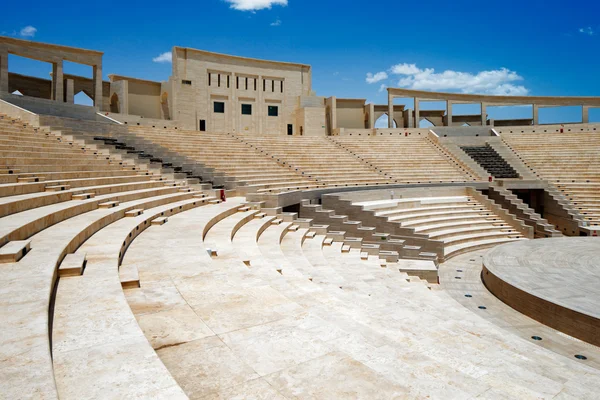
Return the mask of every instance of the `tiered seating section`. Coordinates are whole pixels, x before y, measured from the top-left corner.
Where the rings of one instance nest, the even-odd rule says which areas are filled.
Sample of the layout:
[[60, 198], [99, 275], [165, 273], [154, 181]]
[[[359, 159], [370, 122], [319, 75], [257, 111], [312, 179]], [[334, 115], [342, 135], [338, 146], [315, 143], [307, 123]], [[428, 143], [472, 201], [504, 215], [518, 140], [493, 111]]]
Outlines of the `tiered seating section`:
[[[598, 371], [515, 337], [473, 314], [488, 312], [476, 307], [488, 305], [473, 297], [471, 308], [463, 307], [444, 291], [429, 290], [427, 284], [398, 271], [400, 263], [387, 263], [383, 268], [376, 256], [361, 256], [356, 248], [344, 253], [342, 241], [333, 240], [296, 220], [283, 221], [286, 215], [263, 215], [262, 211], [240, 207], [232, 213], [236, 198], [227, 203], [199, 208], [171, 218], [168, 224], [147, 230], [131, 246], [121, 267], [139, 269], [141, 287], [127, 290], [126, 297], [144, 333], [175, 380], [190, 398], [426, 398], [488, 398], [492, 397], [525, 398], [564, 396], [590, 398], [598, 386]], [[188, 235], [189, 228], [204, 235]]]
[[[265, 398], [274, 399], [297, 398], [594, 398], [600, 389], [599, 371], [516, 337], [507, 337], [506, 331], [476, 316], [435, 286], [413, 275], [431, 260], [389, 260], [377, 252], [345, 244], [344, 237], [277, 209], [260, 209], [260, 204], [247, 204], [243, 197], [233, 197], [222, 203], [202, 191], [206, 187], [155, 174], [140, 165], [3, 116], [0, 121], [2, 179], [0, 186], [1, 269], [0, 393], [3, 398], [95, 399], [100, 398]], [[468, 197], [415, 203], [410, 211], [380, 204], [380, 212], [457, 245], [473, 233], [495, 237], [496, 219]], [[213, 147], [198, 147], [198, 153], [219, 151], [224, 141], [232, 154], [250, 153], [248, 163], [273, 171], [289, 171], [308, 185], [319, 184], [257, 152], [251, 154], [239, 138], [229, 137]], [[475, 214], [487, 221], [470, 230], [459, 232], [459, 221], [470, 221]], [[188, 147], [200, 144], [180, 138]], [[233, 164], [246, 165], [241, 157]]]
[[600, 225], [600, 133], [594, 132], [581, 132], [577, 133], [540, 133], [518, 134], [504, 133], [502, 136], [506, 144], [512, 148], [532, 170], [541, 179], [547, 180], [561, 190], [572, 202], [578, 209], [584, 220], [593, 225]]
[[131, 127], [130, 132], [172, 151], [196, 161], [224, 175], [246, 184], [251, 190], [259, 192], [272, 192], [305, 189], [321, 186], [316, 180], [312, 179], [257, 150], [252, 148], [232, 135], [218, 134], [212, 134], [204, 132], [145, 128], [147, 127]]
[[179, 154], [186, 156], [238, 182], [247, 184], [251, 192], [272, 193], [315, 188], [330, 187], [362, 186], [405, 183], [467, 182], [475, 180], [471, 172], [466, 170], [453, 158], [426, 138], [379, 138], [367, 139], [345, 138], [258, 136], [243, 134], [212, 134], [204, 132], [131, 127], [130, 132], [137, 136], [151, 141]]
[[[135, 345], [142, 352], [147, 343], [136, 324], [120, 325], [116, 320], [127, 322], [127, 309], [115, 310], [116, 294], [121, 293], [121, 285], [135, 285], [136, 277], [124, 277], [122, 282], [110, 271], [116, 271], [125, 250], [134, 237], [152, 224], [154, 220], [214, 201], [197, 188], [187, 187], [184, 182], [154, 174], [99, 150], [79, 145], [60, 135], [34, 128], [11, 118], [0, 116], [0, 163], [3, 171], [0, 189], [0, 265], [2, 269], [0, 299], [3, 322], [1, 345], [0, 369], [4, 372], [0, 385], [0, 393], [7, 398], [57, 398], [57, 390], [54, 377], [62, 366], [62, 354], [68, 352], [67, 362], [78, 363], [77, 355], [88, 357], [103, 345], [123, 339], [123, 349]], [[78, 311], [72, 308], [65, 314], [53, 313], [53, 292], [58, 277], [75, 280], [69, 289], [58, 294], [57, 299], [67, 298], [75, 304], [82, 304], [83, 298], [104, 300], [108, 310], [86, 308]], [[82, 336], [79, 329], [63, 343], [61, 335], [80, 322], [92, 326], [89, 319], [95, 316], [97, 324], [106, 325], [102, 315], [116, 315], [113, 320], [118, 338], [108, 335], [97, 326], [94, 335]], [[65, 398], [112, 397], [106, 393], [78, 392], [74, 385], [66, 393]], [[104, 274], [107, 278], [85, 287], [81, 279], [87, 275], [97, 278]], [[56, 329], [52, 348], [48, 332], [53, 317]], [[152, 365], [153, 351], [148, 347], [148, 366]], [[102, 363], [83, 368], [102, 370]], [[163, 367], [166, 379], [161, 378], [167, 389], [169, 376]], [[114, 391], [126, 390], [115, 385]], [[167, 398], [157, 391], [154, 396]], [[111, 349], [119, 353], [118, 346]]]
[[440, 147], [431, 142], [427, 137], [356, 137], [336, 137], [332, 140], [387, 176], [392, 183], [429, 183], [452, 182], [463, 182], [476, 180], [473, 173], [460, 164]]
[[249, 135], [238, 135], [242, 141], [262, 150], [268, 155], [272, 155], [286, 164], [299, 171], [304, 175], [313, 178], [323, 186], [329, 187], [338, 186], [363, 186], [392, 183], [388, 177], [356, 156], [338, 146], [333, 142], [321, 137], [261, 137]]
[[521, 240], [525, 237], [513, 228], [491, 210], [471, 196], [448, 196], [440, 197], [406, 198], [395, 200], [369, 201], [355, 205], [362, 205], [364, 209], [375, 211], [375, 215], [386, 218], [390, 222], [398, 223], [401, 227], [413, 229], [414, 233], [424, 235], [430, 239], [442, 241], [444, 245], [443, 259], [447, 260], [455, 255], [512, 241]]

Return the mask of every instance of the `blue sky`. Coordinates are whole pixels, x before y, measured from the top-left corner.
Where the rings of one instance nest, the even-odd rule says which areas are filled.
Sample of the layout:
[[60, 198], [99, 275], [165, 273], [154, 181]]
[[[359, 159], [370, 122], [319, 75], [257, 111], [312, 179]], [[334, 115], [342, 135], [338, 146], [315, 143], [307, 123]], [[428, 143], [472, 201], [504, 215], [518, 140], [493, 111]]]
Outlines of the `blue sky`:
[[[36, 0], [27, 4], [27, 13], [19, 2], [9, 2], [3, 6], [6, 17], [0, 23], [0, 34], [33, 40], [105, 51], [103, 72], [120, 74], [155, 80], [166, 80], [171, 72], [171, 63], [152, 62], [154, 58], [178, 45], [243, 56], [306, 63], [313, 65], [313, 88], [318, 95], [361, 98], [381, 104], [387, 101], [382, 85], [445, 91], [548, 95], [579, 95], [600, 96], [600, 80], [598, 74], [600, 60], [600, 2], [596, 0], [569, 2], [531, 0], [481, 1], [456, 1], [400, 2], [396, 0], [363, 1], [269, 0], [202, 0], [186, 3], [179, 2], [171, 9], [167, 9], [168, 2], [74, 2], [62, 1], [49, 7], [47, 2]], [[11, 56], [9, 71], [47, 77], [50, 70], [49, 65]], [[579, 119], [580, 111], [575, 109], [541, 111], [541, 122]], [[495, 118], [527, 117], [530, 112], [527, 108], [495, 108], [487, 111]], [[65, 65], [65, 72], [91, 76], [91, 68]], [[600, 110], [592, 110], [590, 118], [600, 122]], [[466, 106], [454, 114], [471, 112]]]

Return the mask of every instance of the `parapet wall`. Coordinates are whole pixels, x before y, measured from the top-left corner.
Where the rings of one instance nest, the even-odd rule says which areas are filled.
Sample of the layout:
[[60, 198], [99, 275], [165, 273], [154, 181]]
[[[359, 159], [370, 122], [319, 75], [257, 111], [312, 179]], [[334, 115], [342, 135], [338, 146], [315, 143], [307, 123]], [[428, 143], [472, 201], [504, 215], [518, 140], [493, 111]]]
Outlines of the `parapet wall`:
[[589, 123], [585, 124], [579, 123], [573, 123], [571, 124], [554, 124], [544, 125], [522, 126], [500, 127], [494, 127], [493, 130], [499, 134], [508, 133], [560, 133], [562, 128], [564, 133], [573, 132], [589, 132], [600, 131], [600, 123]]
[[104, 121], [84, 121], [76, 119], [44, 115], [39, 115], [39, 126], [48, 126], [58, 128], [62, 128], [75, 131], [80, 131], [97, 134], [97, 135], [124, 134], [128, 133], [128, 128], [126, 126], [108, 122], [108, 120]]
[[17, 95], [6, 93], [0, 93], [0, 99], [4, 100], [19, 107], [39, 115], [48, 115], [71, 118], [85, 120], [96, 120], [97, 108], [89, 106], [78, 105], [58, 102], [51, 100]]
[[122, 114], [118, 113], [103, 112], [102, 114], [106, 116], [122, 123], [125, 125], [138, 126], [143, 126], [156, 128], [173, 129], [183, 129], [186, 127], [179, 121], [159, 119], [147, 118], [137, 115]]

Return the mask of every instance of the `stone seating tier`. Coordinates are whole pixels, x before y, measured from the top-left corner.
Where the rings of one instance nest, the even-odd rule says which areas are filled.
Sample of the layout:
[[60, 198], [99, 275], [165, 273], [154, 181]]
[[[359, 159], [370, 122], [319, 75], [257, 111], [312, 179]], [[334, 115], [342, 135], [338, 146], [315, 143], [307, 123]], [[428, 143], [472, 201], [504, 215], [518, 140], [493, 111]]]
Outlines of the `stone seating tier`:
[[540, 179], [546, 180], [560, 189], [572, 203], [576, 204], [585, 221], [593, 225], [600, 225], [600, 214], [595, 211], [595, 203], [588, 202], [593, 199], [593, 195], [600, 192], [600, 142], [600, 134], [596, 132], [579, 132], [577, 133], [562, 133], [503, 134], [502, 137], [504, 141]]

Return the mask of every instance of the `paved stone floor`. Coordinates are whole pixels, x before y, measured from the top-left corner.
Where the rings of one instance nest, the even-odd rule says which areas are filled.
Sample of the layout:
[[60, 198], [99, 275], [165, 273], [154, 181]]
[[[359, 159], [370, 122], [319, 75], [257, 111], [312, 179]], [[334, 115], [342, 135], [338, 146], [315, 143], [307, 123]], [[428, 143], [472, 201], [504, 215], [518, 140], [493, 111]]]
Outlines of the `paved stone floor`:
[[[600, 349], [542, 324], [516, 311], [491, 294], [481, 281], [482, 261], [485, 254], [493, 250], [488, 249], [460, 255], [439, 266], [441, 289], [450, 295], [458, 302], [468, 309], [510, 334], [516, 335], [537, 345], [569, 358], [574, 358], [575, 353], [585, 355], [588, 359], [580, 362], [600, 370]], [[544, 340], [538, 341], [532, 340], [531, 336], [539, 336]], [[485, 310], [479, 309], [478, 306], [485, 306]], [[523, 242], [523, 243], [538, 242], [536, 241]]]
[[[503, 306], [475, 279], [477, 266], [477, 254], [455, 259], [458, 265], [472, 265], [462, 287], [451, 288], [444, 277], [441, 287], [430, 290], [421, 282], [410, 282], [407, 275], [390, 268], [381, 268], [376, 256], [362, 261], [358, 253], [342, 254], [315, 241], [325, 237], [303, 240], [303, 229], [285, 234], [286, 224], [271, 225], [267, 219], [252, 219], [252, 212], [238, 212], [213, 225], [203, 239], [201, 233], [214, 215], [214, 207], [208, 206], [171, 217], [168, 224], [150, 228], [130, 245], [123, 266], [134, 263], [139, 269], [141, 288], [126, 291], [128, 302], [146, 336], [169, 371], [190, 398], [337, 399], [457, 398], [566, 399], [595, 399], [600, 389], [600, 371], [596, 370], [598, 353], [585, 350], [590, 356], [586, 363], [575, 360], [569, 352], [549, 351], [544, 347], [554, 343], [548, 339], [540, 346], [523, 333], [526, 328], [537, 331], [543, 327], [508, 311], [495, 312]], [[466, 289], [473, 293], [472, 303], [490, 306], [484, 311], [457, 300]], [[558, 336], [556, 347], [581, 346], [579, 342]], [[207, 247], [218, 251], [218, 257], [207, 255]], [[447, 262], [441, 269], [447, 272], [456, 267]]]

